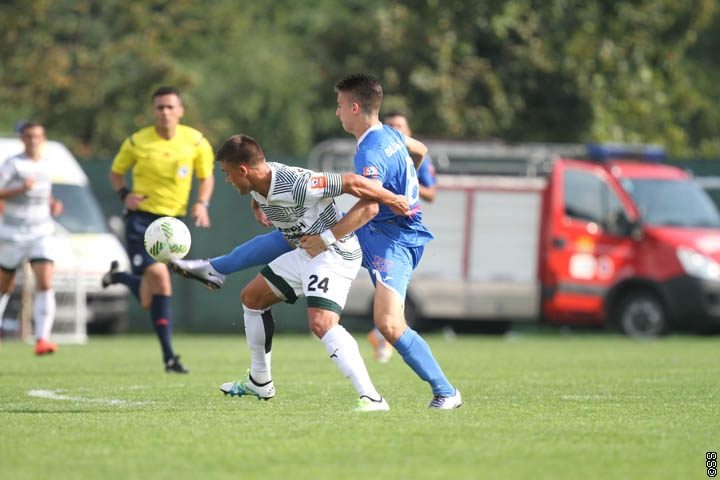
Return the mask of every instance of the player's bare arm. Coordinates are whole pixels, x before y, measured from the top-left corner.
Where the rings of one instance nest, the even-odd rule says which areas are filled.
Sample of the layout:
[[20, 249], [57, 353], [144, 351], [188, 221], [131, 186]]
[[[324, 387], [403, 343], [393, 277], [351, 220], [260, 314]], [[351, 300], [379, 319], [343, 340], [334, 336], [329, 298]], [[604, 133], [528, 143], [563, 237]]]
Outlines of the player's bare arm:
[[427, 147], [421, 142], [411, 137], [406, 136], [406, 145], [409, 153], [413, 161], [415, 168], [418, 169], [421, 165], [428, 151]]
[[199, 178], [197, 199], [191, 210], [191, 216], [193, 219], [196, 226], [206, 228], [210, 227], [209, 206], [210, 201], [214, 188], [214, 176], [209, 176], [200, 180]]
[[34, 184], [34, 178], [27, 178], [21, 186], [14, 188], [0, 189], [0, 199], [10, 198], [24, 193], [32, 188]]
[[411, 214], [407, 198], [404, 196], [395, 194], [387, 189], [383, 188], [379, 181], [370, 180], [360, 175], [352, 173], [347, 173], [342, 175], [342, 180], [343, 184], [342, 191], [362, 199], [369, 200], [385, 204], [397, 215], [407, 216]]
[[60, 200], [56, 198], [51, 196], [50, 201], [50, 208], [51, 214], [53, 217], [57, 217], [61, 215], [64, 209], [64, 204]]
[[272, 223], [264, 212], [260, 207], [256, 200], [252, 198], [251, 203], [251, 207], [256, 221], [261, 225], [267, 227], [273, 226]]
[[419, 186], [419, 195], [421, 199], [429, 203], [434, 202], [436, 194], [436, 187], [434, 186], [428, 187], [421, 184]]
[[[379, 209], [378, 203], [370, 200], [360, 199], [329, 231], [333, 234], [335, 238], [341, 238], [356, 230], [370, 221], [378, 213]], [[326, 250], [328, 246], [320, 235], [312, 235], [301, 238], [300, 243], [303, 249], [312, 257], [316, 256]]]

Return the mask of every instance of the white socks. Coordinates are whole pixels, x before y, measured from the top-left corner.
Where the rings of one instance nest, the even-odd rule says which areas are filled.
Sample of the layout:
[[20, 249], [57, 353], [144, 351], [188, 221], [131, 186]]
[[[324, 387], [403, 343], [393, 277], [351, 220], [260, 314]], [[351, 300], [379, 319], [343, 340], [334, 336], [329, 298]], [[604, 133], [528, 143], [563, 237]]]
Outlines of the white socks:
[[381, 397], [375, 388], [370, 378], [364, 362], [361, 356], [357, 342], [341, 325], [335, 325], [321, 339], [332, 359], [343, 374], [351, 380], [359, 396], [366, 396], [378, 401]]
[[5, 310], [10, 297], [10, 293], [0, 294], [0, 330], [2, 327], [3, 322], [2, 321], [4, 313]]
[[[250, 374], [253, 380], [258, 384], [264, 384], [271, 381], [271, 353], [270, 348], [265, 348], [271, 346], [272, 336], [273, 331], [266, 332], [265, 322], [263, 320], [263, 314], [269, 315], [269, 310], [259, 310], [251, 309], [243, 305], [245, 330], [247, 343], [251, 353], [251, 359]], [[269, 333], [270, 338], [268, 339], [267, 333]]]
[[[376, 400], [382, 398], [373, 385], [356, 341], [341, 325], [335, 325], [321, 339], [330, 357], [336, 364], [344, 376], [350, 379], [359, 396], [367, 396]], [[269, 310], [259, 310], [251, 309], [243, 305], [246, 339], [251, 355], [250, 375], [256, 384], [263, 384], [271, 381], [271, 347], [274, 324]]]
[[55, 317], [56, 304], [55, 293], [53, 289], [35, 292], [33, 310], [35, 325], [36, 340], [45, 339], [49, 339]]

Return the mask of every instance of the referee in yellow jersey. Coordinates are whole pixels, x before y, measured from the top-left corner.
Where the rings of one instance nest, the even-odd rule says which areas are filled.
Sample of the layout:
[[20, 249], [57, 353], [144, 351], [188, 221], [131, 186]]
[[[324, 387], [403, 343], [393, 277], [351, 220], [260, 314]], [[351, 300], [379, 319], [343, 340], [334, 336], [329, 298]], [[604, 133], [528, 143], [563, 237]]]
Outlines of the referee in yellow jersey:
[[[151, 222], [162, 216], [185, 217], [194, 175], [198, 178], [199, 184], [196, 199], [189, 212], [196, 226], [209, 228], [210, 220], [208, 210], [214, 187], [213, 165], [214, 155], [211, 145], [199, 131], [179, 123], [184, 113], [179, 91], [175, 87], [159, 87], [151, 96], [155, 123], [132, 134], [123, 143], [111, 166], [109, 180], [125, 206], [126, 246], [132, 267], [132, 273], [119, 271], [117, 262], [113, 262], [109, 272], [103, 277], [103, 287], [117, 282], [127, 286], [145, 309], [149, 309], [152, 322], [162, 348], [166, 372], [183, 373], [189, 372], [179, 361], [179, 356], [174, 353], [171, 340], [172, 330], [171, 300], [172, 288], [169, 271], [165, 264], [157, 262], [148, 255], [144, 247], [144, 233]], [[125, 175], [130, 170], [132, 178], [132, 191], [125, 184]]]

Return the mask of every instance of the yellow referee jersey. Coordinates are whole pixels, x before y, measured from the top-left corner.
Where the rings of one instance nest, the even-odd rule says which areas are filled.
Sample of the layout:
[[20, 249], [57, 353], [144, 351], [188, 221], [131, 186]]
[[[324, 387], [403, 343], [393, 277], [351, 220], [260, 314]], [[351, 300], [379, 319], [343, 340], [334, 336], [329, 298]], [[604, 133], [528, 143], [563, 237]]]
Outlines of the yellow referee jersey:
[[148, 197], [139, 206], [140, 210], [158, 215], [185, 216], [192, 184], [193, 172], [199, 180], [213, 175], [214, 163], [214, 153], [209, 143], [200, 132], [188, 126], [178, 125], [175, 136], [169, 140], [159, 136], [153, 126], [146, 127], [129, 136], [123, 143], [111, 166], [111, 171], [122, 176], [132, 168], [132, 192]]

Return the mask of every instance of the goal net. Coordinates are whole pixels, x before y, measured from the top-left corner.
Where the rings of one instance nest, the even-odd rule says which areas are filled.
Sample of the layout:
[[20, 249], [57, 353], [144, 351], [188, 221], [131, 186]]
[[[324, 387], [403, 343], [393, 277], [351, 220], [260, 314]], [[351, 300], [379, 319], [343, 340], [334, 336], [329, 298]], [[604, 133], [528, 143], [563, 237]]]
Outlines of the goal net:
[[[56, 310], [55, 319], [51, 333], [50, 340], [59, 343], [70, 343], [81, 344], [87, 342], [87, 328], [88, 312], [84, 278], [81, 271], [63, 271], [59, 273], [56, 269], [53, 279], [53, 287], [56, 299]], [[34, 277], [29, 263], [25, 262], [22, 268], [18, 270], [16, 277], [16, 287], [9, 301], [2, 320], [2, 325], [4, 338], [16, 337], [26, 341], [32, 341], [35, 337], [35, 323], [33, 318], [33, 301], [35, 289]]]

